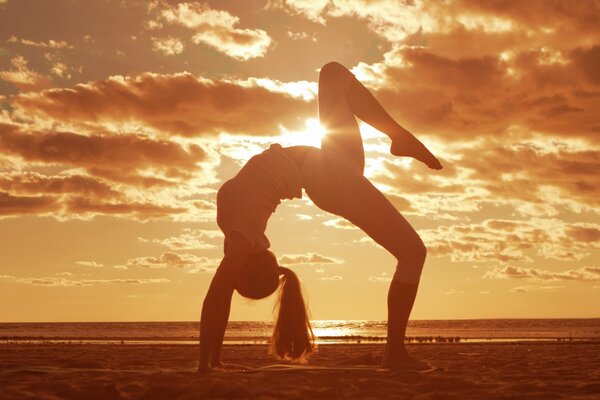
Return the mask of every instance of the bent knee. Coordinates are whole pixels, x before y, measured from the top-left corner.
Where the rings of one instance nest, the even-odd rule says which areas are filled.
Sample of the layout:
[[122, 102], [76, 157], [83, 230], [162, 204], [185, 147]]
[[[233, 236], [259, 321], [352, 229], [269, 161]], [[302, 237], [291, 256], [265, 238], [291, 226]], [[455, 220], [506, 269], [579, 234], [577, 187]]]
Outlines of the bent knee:
[[329, 81], [342, 78], [340, 77], [346, 78], [350, 72], [347, 68], [340, 63], [336, 61], [331, 61], [324, 65], [321, 69], [319, 75], [319, 81]]
[[398, 262], [393, 279], [394, 280], [412, 284], [418, 284], [420, 279], [427, 253], [427, 249], [420, 239], [412, 243], [410, 247], [404, 247], [402, 251], [395, 255]]
[[425, 245], [420, 237], [416, 233], [413, 235], [406, 235], [411, 236], [409, 240], [406, 236], [402, 239], [400, 244], [397, 249], [394, 253], [394, 255], [399, 263], [424, 263], [427, 254], [427, 250]]

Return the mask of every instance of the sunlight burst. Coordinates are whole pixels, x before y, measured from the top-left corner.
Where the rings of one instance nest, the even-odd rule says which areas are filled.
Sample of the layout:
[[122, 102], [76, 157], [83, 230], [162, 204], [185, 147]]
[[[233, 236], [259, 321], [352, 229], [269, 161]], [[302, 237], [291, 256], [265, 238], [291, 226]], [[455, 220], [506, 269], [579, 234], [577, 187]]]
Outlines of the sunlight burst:
[[316, 118], [308, 118], [305, 122], [305, 129], [301, 131], [291, 131], [284, 128], [282, 129], [282, 133], [280, 139], [280, 143], [284, 146], [305, 145], [320, 148], [322, 138], [325, 133], [324, 129]]

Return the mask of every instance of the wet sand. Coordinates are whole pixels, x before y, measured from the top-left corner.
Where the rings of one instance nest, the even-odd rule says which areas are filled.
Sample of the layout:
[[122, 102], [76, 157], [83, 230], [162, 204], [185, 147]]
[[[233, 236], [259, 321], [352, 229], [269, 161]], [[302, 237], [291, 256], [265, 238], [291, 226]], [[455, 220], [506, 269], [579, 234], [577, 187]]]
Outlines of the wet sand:
[[[376, 371], [383, 345], [322, 345], [311, 359], [309, 365], [328, 369], [256, 370], [277, 362], [266, 354], [267, 348], [262, 345], [230, 345], [223, 348], [223, 362], [245, 365], [252, 370], [217, 372], [201, 375], [195, 373], [197, 348], [189, 345], [31, 344], [0, 344], [0, 399], [176, 399], [240, 398], [257, 399], [334, 399], [345, 398], [380, 399], [600, 399], [600, 343], [553, 343], [520, 343], [422, 344], [409, 346], [411, 353], [440, 369], [426, 374], [394, 371]], [[363, 365], [367, 369], [351, 369]]]

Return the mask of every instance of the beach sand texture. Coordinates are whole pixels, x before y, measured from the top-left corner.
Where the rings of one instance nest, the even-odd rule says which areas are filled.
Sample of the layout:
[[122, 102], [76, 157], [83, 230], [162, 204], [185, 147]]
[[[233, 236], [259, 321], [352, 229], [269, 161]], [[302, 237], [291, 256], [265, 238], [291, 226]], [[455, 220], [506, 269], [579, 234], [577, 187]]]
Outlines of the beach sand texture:
[[[344, 398], [391, 399], [600, 399], [600, 343], [473, 343], [469, 344], [425, 344], [409, 346], [411, 352], [419, 358], [428, 361], [441, 370], [423, 374], [404, 372], [376, 371], [376, 365], [383, 349], [383, 345], [322, 345], [308, 365], [332, 369], [255, 370], [276, 363], [267, 353], [265, 345], [237, 345], [223, 346], [223, 361], [244, 365], [254, 370], [217, 372], [201, 375], [195, 373], [197, 347], [189, 345], [26, 344], [0, 344], [0, 399], [235, 399], [337, 399]], [[373, 365], [373, 369], [350, 369], [359, 365]]]

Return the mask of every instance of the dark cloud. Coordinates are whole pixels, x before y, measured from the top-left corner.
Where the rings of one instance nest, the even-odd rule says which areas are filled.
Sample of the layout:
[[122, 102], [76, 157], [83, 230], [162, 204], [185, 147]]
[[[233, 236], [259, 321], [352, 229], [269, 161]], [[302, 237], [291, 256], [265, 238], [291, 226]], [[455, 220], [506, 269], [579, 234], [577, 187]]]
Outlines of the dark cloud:
[[28, 161], [37, 161], [86, 167], [121, 168], [172, 167], [191, 170], [196, 168], [196, 163], [202, 161], [204, 157], [204, 152], [198, 145], [190, 145], [187, 150], [182, 146], [173, 142], [156, 140], [135, 134], [118, 134], [86, 136], [70, 132], [29, 131], [14, 125], [0, 123], [0, 150], [8, 154], [17, 155]]
[[73, 214], [93, 214], [122, 215], [128, 215], [141, 219], [165, 217], [175, 214], [180, 214], [189, 211], [185, 207], [177, 207], [152, 203], [145, 203], [129, 200], [125, 200], [121, 202], [105, 202], [87, 198], [71, 197], [66, 200], [66, 212]]
[[5, 192], [0, 192], [0, 216], [32, 214], [47, 214], [58, 209], [59, 205], [56, 198], [52, 196], [14, 196]]
[[452, 3], [456, 10], [471, 11], [494, 16], [507, 18], [518, 23], [524, 28], [535, 30], [551, 29], [563, 32], [567, 31], [592, 34], [600, 32], [600, 3], [594, 0], [529, 0], [525, 2], [517, 0], [498, 0], [488, 1], [466, 0], [459, 0]]
[[77, 194], [102, 198], [111, 198], [116, 197], [120, 194], [107, 184], [92, 177], [80, 175], [57, 175], [49, 176], [29, 171], [0, 174], [0, 189], [13, 193], [26, 194]]
[[[600, 188], [600, 182], [597, 177], [596, 171], [600, 170], [600, 152], [590, 149], [571, 149], [558, 143], [538, 144], [529, 143], [508, 145], [499, 143], [489, 142], [482, 146], [463, 151], [461, 166], [472, 171], [470, 178], [473, 183], [484, 188], [494, 199], [518, 199], [529, 202], [544, 204], [558, 203], [567, 199], [585, 205], [594, 207], [600, 204], [600, 200], [596, 194]], [[558, 196], [554, 196], [543, 191], [550, 186], [557, 191]]]
[[315, 113], [315, 105], [280, 92], [271, 91], [252, 83], [244, 85], [222, 80], [218, 81], [197, 78], [188, 73], [165, 75], [145, 73], [134, 77], [112, 77], [106, 80], [77, 85], [68, 89], [56, 89], [16, 96], [11, 104], [15, 109], [15, 114], [22, 118], [35, 118], [96, 124], [109, 123], [138, 123], [143, 126], [156, 129], [165, 135], [193, 136], [214, 135], [223, 132], [254, 135], [279, 135], [279, 125], [290, 127], [303, 127], [305, 119]]
[[371, 84], [377, 91], [377, 95], [401, 122], [419, 134], [435, 134], [445, 141], [456, 141], [507, 134], [511, 128], [516, 127], [569, 138], [578, 136], [597, 143], [597, 135], [592, 134], [598, 125], [596, 111], [600, 106], [600, 96], [596, 95], [598, 75], [596, 71], [598, 46], [560, 52], [543, 48], [521, 50], [499, 49], [493, 53], [471, 57], [441, 56], [428, 47], [398, 47], [387, 54], [385, 62], [372, 67], [364, 65], [358, 68], [375, 80]]

